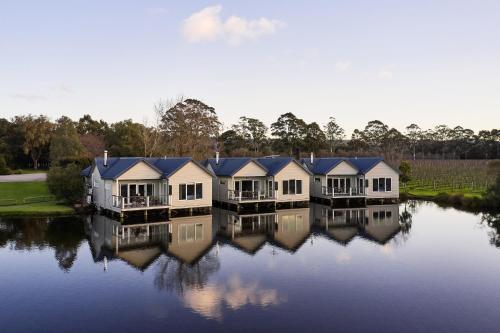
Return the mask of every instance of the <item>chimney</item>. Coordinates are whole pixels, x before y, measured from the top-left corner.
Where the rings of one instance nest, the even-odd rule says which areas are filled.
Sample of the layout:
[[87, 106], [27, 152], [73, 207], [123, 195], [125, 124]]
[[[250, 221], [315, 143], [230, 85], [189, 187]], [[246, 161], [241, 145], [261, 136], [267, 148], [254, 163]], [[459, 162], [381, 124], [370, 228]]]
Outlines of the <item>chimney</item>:
[[220, 164], [219, 163], [219, 153], [217, 150], [216, 154], [216, 158], [215, 156], [216, 161], [216, 165]]
[[108, 151], [106, 150], [104, 150], [104, 156], [103, 165], [106, 166], [107, 166], [108, 155]]
[[314, 162], [314, 152], [311, 152], [310, 157], [310, 163], [313, 164]]

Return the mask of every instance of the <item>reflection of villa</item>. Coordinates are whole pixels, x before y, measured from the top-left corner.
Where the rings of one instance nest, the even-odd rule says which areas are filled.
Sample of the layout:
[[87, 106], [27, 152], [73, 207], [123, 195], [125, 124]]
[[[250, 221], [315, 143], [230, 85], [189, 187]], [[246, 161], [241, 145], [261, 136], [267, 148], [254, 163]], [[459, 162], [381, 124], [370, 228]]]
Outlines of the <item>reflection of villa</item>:
[[385, 244], [401, 231], [399, 220], [399, 206], [395, 204], [389, 205], [375, 205], [364, 208], [344, 209], [336, 209], [325, 205], [313, 204], [311, 207], [311, 215], [313, 220], [313, 224], [316, 230], [339, 243], [345, 245], [357, 236], [373, 241], [380, 244]]
[[179, 218], [174, 222], [162, 222], [138, 224], [124, 225], [103, 215], [94, 215], [89, 223], [87, 232], [95, 261], [102, 261], [105, 257], [109, 260], [120, 259], [140, 270], [145, 270], [159, 257], [163, 254], [175, 258], [182, 263], [191, 264], [195, 262], [213, 246], [212, 215]]
[[309, 235], [310, 229], [308, 208], [295, 209], [279, 210], [273, 213], [241, 215], [231, 211], [219, 209], [213, 209], [214, 219], [217, 219], [219, 226], [219, 235], [228, 240], [230, 244], [250, 254], [254, 254], [267, 242], [289, 251], [295, 252], [305, 241]]

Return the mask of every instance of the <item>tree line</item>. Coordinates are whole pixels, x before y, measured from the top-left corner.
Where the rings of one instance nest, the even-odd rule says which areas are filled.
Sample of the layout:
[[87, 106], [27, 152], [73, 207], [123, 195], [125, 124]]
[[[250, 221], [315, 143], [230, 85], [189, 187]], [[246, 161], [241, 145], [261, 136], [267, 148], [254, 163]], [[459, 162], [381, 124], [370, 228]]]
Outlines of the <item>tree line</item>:
[[192, 156], [198, 160], [211, 156], [217, 151], [226, 156], [258, 156], [279, 154], [300, 157], [313, 152], [318, 156], [350, 156], [381, 155], [392, 161], [406, 159], [500, 159], [500, 129], [482, 130], [478, 132], [459, 126], [452, 128], [445, 125], [439, 125], [432, 129], [422, 129], [416, 124], [410, 124], [402, 132], [378, 120], [369, 121], [364, 128], [355, 129], [349, 139], [345, 131], [333, 116], [325, 124], [309, 123], [289, 112], [281, 115], [269, 127], [261, 120], [244, 116], [240, 117], [237, 123], [224, 128], [213, 108], [196, 99], [180, 99], [157, 102], [154, 107], [154, 119], [138, 122], [128, 119], [112, 123], [95, 119], [87, 114], [75, 121], [64, 116], [54, 121], [43, 115], [19, 115], [9, 120], [0, 118], [0, 167], [13, 169], [29, 167], [35, 168], [72, 163], [82, 164], [87, 163], [96, 156], [100, 156], [105, 149], [113, 156]]

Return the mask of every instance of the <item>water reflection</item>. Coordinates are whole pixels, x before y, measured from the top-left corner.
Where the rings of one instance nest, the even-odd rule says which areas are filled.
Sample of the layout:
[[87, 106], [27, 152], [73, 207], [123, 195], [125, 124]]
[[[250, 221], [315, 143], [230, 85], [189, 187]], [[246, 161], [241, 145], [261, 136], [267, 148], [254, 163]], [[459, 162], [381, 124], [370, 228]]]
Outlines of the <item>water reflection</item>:
[[77, 257], [78, 250], [85, 237], [83, 226], [80, 219], [74, 218], [30, 218], [0, 219], [0, 248], [8, 247], [12, 250], [23, 251], [43, 250], [48, 248], [54, 250], [54, 256], [58, 263], [59, 268], [65, 272], [70, 271]]

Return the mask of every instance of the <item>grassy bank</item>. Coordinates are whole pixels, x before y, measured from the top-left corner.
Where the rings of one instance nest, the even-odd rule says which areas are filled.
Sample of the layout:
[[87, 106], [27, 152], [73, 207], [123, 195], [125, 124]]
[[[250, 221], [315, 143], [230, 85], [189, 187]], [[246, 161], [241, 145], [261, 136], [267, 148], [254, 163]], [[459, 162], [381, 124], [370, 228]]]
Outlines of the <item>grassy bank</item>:
[[73, 208], [59, 202], [50, 194], [46, 182], [13, 182], [9, 183], [0, 183], [0, 215], [5, 216], [18, 216], [29, 215], [34, 216], [57, 215], [67, 215], [74, 214]]

